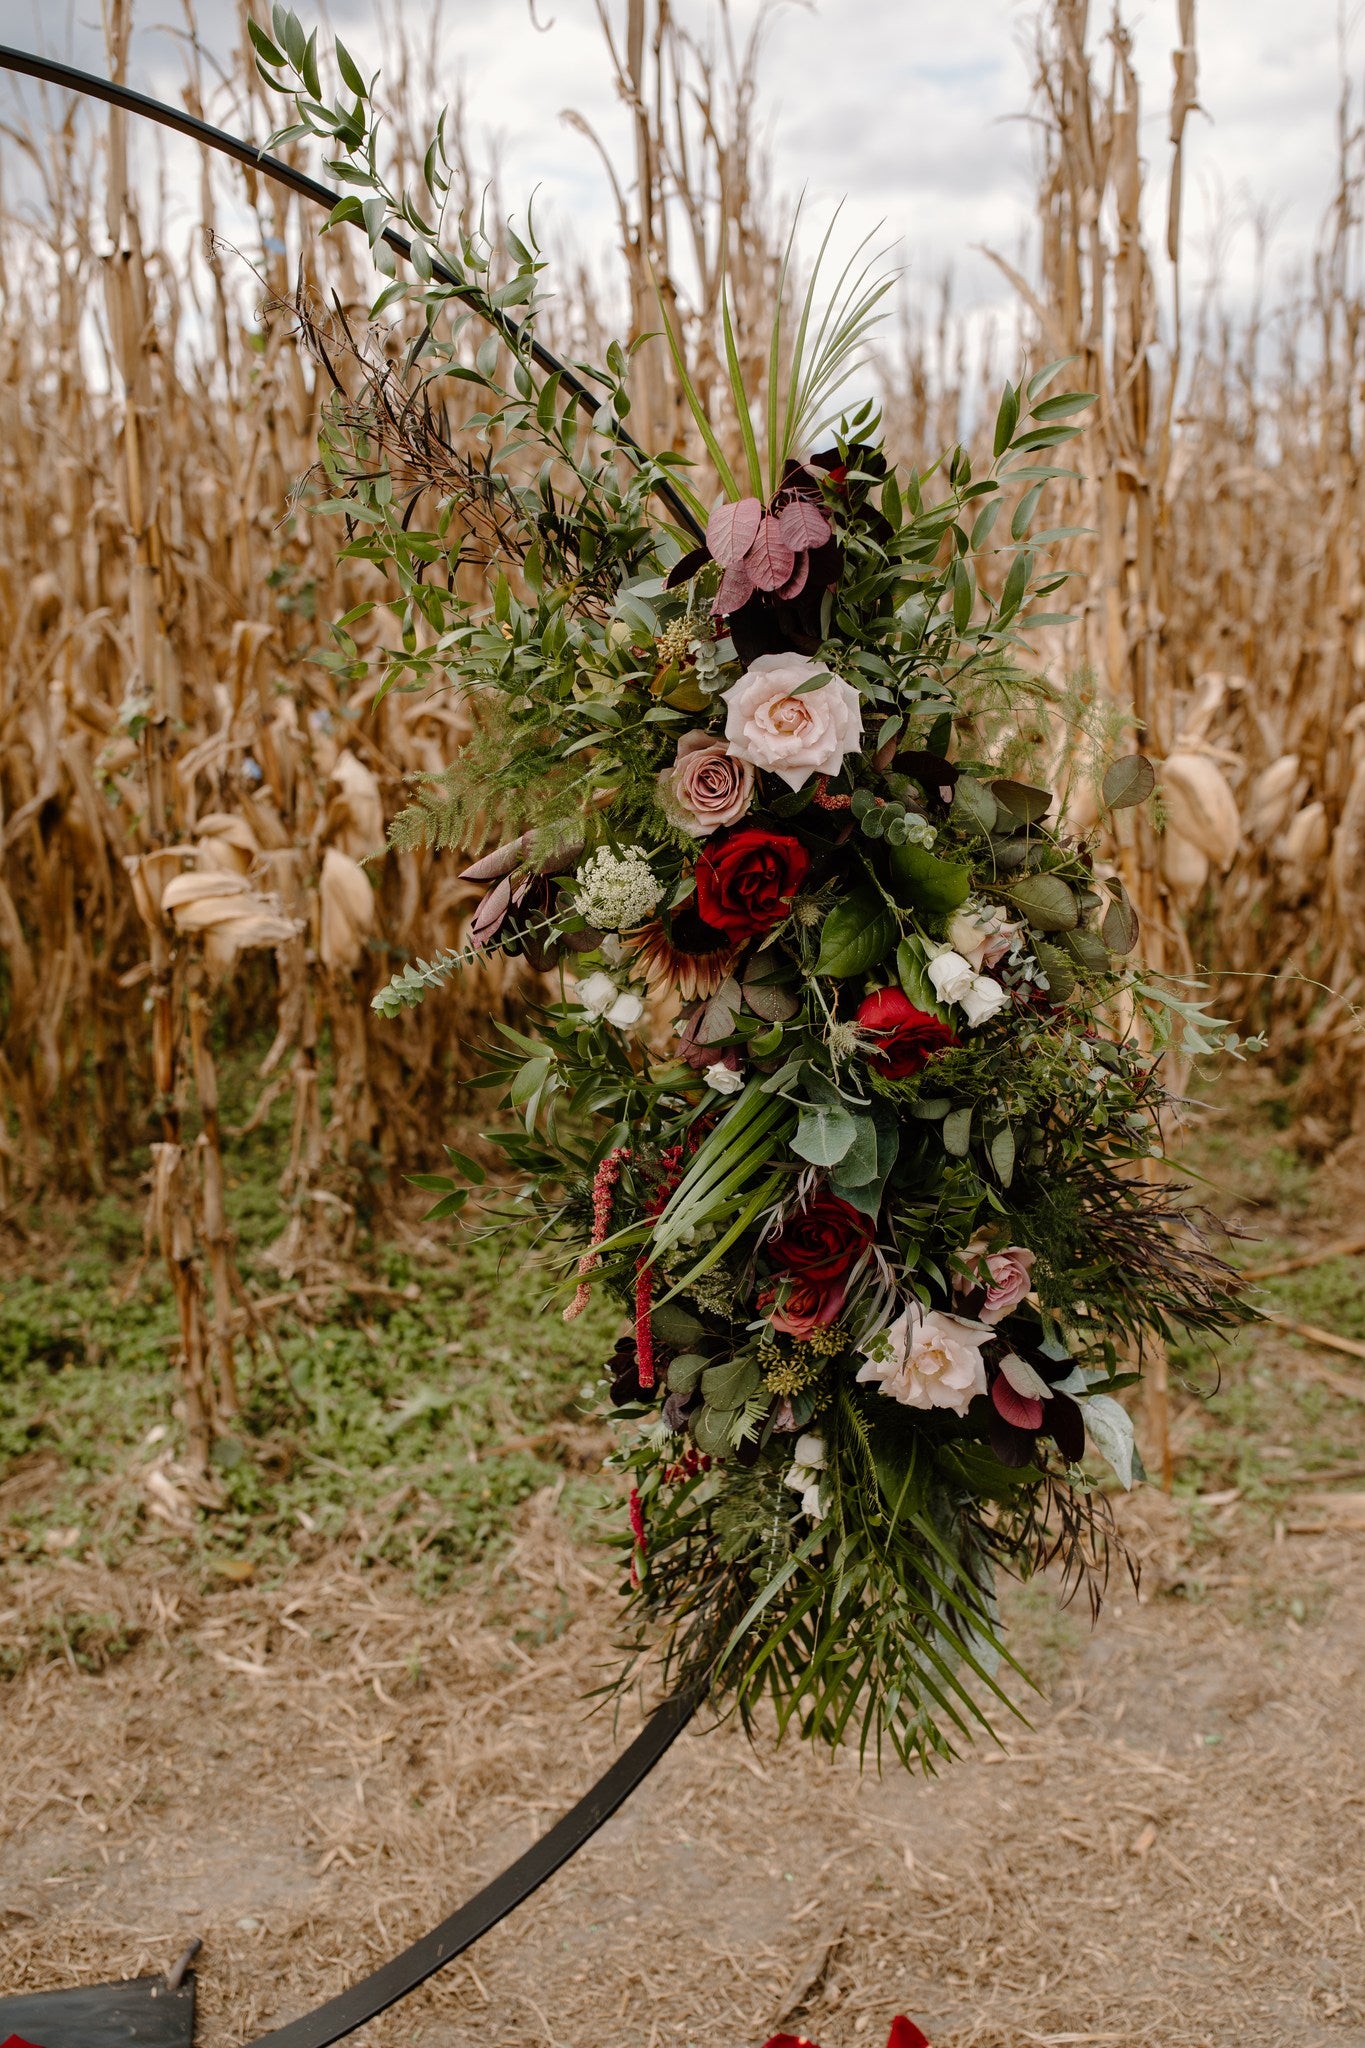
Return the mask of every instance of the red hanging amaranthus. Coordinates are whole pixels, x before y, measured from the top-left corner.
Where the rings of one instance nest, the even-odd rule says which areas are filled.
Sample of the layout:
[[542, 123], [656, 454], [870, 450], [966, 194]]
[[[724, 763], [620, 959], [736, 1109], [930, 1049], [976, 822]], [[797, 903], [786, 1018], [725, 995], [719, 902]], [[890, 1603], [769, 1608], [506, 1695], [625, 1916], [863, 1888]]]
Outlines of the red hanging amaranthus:
[[590, 1246], [580, 1257], [577, 1268], [579, 1283], [574, 1299], [562, 1314], [566, 1322], [574, 1319], [586, 1309], [590, 1298], [590, 1286], [587, 1276], [600, 1265], [600, 1246], [609, 1234], [614, 1193], [624, 1164], [630, 1155], [630, 1147], [618, 1147], [604, 1156], [595, 1173], [592, 1190], [593, 1224]]
[[[653, 1301], [653, 1275], [651, 1267], [642, 1259], [637, 1269], [635, 1296], [635, 1326], [639, 1384], [642, 1390], [651, 1390], [655, 1383], [655, 1355], [651, 1316]], [[660, 1216], [681, 1179], [684, 1147], [679, 1144], [666, 1149], [660, 1157], [656, 1190], [645, 1206], [645, 1215], [651, 1219]]]

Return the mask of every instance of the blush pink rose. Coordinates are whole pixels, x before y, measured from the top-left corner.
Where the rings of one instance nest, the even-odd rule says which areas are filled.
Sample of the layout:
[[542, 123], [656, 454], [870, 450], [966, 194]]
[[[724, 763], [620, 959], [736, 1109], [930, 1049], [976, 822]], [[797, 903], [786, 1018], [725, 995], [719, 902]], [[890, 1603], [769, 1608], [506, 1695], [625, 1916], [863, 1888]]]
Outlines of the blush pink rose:
[[671, 823], [696, 837], [707, 836], [716, 830], [736, 823], [747, 812], [752, 798], [754, 773], [751, 765], [733, 755], [726, 743], [703, 731], [693, 731], [679, 739], [674, 766], [659, 773], [658, 782], [660, 802]]
[[981, 1354], [994, 1332], [980, 1324], [940, 1311], [927, 1311], [913, 1300], [896, 1320], [870, 1345], [857, 1377], [860, 1383], [879, 1383], [882, 1393], [905, 1405], [920, 1409], [945, 1408], [964, 1415], [972, 1399], [987, 1392], [986, 1372]]
[[1032, 1287], [1031, 1274], [1036, 1255], [1030, 1250], [1014, 1245], [986, 1255], [983, 1246], [978, 1242], [968, 1246], [961, 1256], [970, 1266], [970, 1275], [955, 1274], [954, 1285], [958, 1291], [968, 1293], [986, 1283], [985, 1299], [977, 1314], [984, 1325], [994, 1326], [1023, 1301]]
[[[861, 701], [857, 689], [809, 658], [791, 652], [759, 656], [724, 698], [727, 708], [726, 738], [733, 756], [776, 775], [796, 791], [814, 774], [834, 776], [848, 755], [860, 750], [862, 742]], [[798, 695], [801, 687], [824, 675], [826, 681]]]

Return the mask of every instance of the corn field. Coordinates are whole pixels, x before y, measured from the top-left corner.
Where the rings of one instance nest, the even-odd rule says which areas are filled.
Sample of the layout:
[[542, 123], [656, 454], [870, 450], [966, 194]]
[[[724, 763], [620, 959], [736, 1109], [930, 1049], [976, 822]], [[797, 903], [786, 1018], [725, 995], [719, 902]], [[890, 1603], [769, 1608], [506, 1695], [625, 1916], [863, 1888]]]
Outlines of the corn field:
[[[336, 558], [339, 535], [308, 480], [332, 367], [299, 340], [299, 304], [362, 332], [373, 283], [364, 248], [255, 175], [202, 165], [202, 256], [188, 271], [130, 172], [126, 117], [83, 114], [53, 99], [47, 125], [20, 138], [43, 203], [0, 216], [0, 948], [0, 1217], [53, 1188], [83, 1195], [150, 1144], [149, 1221], [176, 1288], [188, 1435], [199, 1457], [235, 1412], [234, 1346], [249, 1315], [224, 1217], [216, 1049], [250, 1052], [257, 1120], [283, 1095], [293, 1107], [280, 1270], [296, 1275], [341, 1259], [404, 1170], [431, 1162], [493, 1014], [524, 1000], [526, 968], [486, 970], [395, 1023], [374, 1017], [371, 996], [403, 963], [458, 944], [475, 897], [454, 853], [383, 851], [387, 824], [421, 776], [439, 772], [465, 733], [459, 696], [376, 695], [312, 659], [333, 620], [371, 599], [361, 651], [398, 630], [374, 571]], [[1125, 719], [1161, 768], [1165, 830], [1139, 825], [1116, 847], [1161, 966], [1219, 972], [1219, 1010], [1270, 1032], [1275, 1057], [1297, 1074], [1303, 1140], [1321, 1152], [1355, 1133], [1365, 885], [1365, 327], [1360, 233], [1365, 140], [1349, 94], [1338, 112], [1339, 187], [1301, 296], [1235, 323], [1215, 299], [1190, 307], [1180, 296], [1182, 131], [1198, 96], [1196, 0], [1174, 0], [1174, 87], [1165, 160], [1140, 158], [1138, 86], [1127, 29], [1079, 0], [1047, 0], [1036, 32], [1037, 244], [1031, 269], [1008, 271], [1031, 356], [1079, 358], [1072, 380], [1100, 397], [1056, 523], [1078, 527], [1070, 625], [1040, 654], [1118, 728]], [[634, 163], [607, 165], [620, 209], [621, 298], [636, 333], [658, 327], [655, 278], [702, 390], [720, 390], [720, 277], [728, 277], [745, 380], [756, 391], [790, 215], [758, 142], [763, 35], [701, 43], [665, 0], [599, 0], [604, 64], [632, 112]], [[894, 452], [923, 461], [964, 430], [989, 435], [998, 391], [961, 371], [951, 306], [904, 328], [877, 368]], [[668, 354], [656, 339], [635, 356], [631, 426], [645, 445], [697, 452]], [[571, 269], [545, 338], [573, 356], [602, 349], [609, 323], [587, 274]], [[422, 52], [386, 52], [398, 148], [420, 148]], [[253, 79], [242, 16], [234, 125], [264, 136], [276, 118]], [[132, 0], [108, 0], [107, 63], [126, 70]], [[1149, 247], [1143, 194], [1154, 179], [1167, 196], [1165, 239]], [[218, 233], [247, 208], [258, 276]], [[207, 85], [191, 68], [185, 101], [213, 117]], [[481, 182], [466, 160], [464, 206], [477, 211]], [[1088, 823], [1079, 761], [1071, 815]]]

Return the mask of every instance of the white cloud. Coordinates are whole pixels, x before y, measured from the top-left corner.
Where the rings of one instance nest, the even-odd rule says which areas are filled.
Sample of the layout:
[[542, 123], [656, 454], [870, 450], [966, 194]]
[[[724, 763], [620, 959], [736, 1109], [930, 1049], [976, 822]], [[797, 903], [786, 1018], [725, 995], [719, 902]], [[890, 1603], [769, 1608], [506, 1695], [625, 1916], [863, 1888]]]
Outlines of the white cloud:
[[[764, 64], [763, 116], [779, 191], [791, 196], [805, 184], [814, 218], [844, 196], [850, 241], [883, 221], [908, 267], [910, 291], [922, 302], [949, 265], [960, 304], [984, 308], [1004, 303], [1003, 288], [973, 245], [986, 241], [1015, 257], [1029, 231], [1032, 139], [1020, 116], [1028, 98], [1027, 46], [1033, 10], [1013, 0], [827, 0], [812, 9], [792, 2], [775, 14]], [[446, 0], [388, 0], [400, 7], [417, 46], [435, 7], [437, 74], [422, 82], [433, 104], [464, 84], [474, 141], [485, 162], [498, 160], [505, 201], [519, 209], [534, 191], [548, 227], [571, 240], [604, 273], [614, 264], [615, 216], [608, 183], [590, 145], [561, 122], [561, 110], [573, 106], [590, 121], [618, 162], [628, 161], [629, 120], [608, 76], [592, 0], [536, 0], [541, 31], [526, 0], [483, 0], [478, 10]], [[1275, 223], [1280, 261], [1302, 260], [1333, 189], [1337, 92], [1336, 0], [1301, 0], [1287, 34], [1282, 0], [1204, 0], [1199, 19], [1201, 97], [1210, 119], [1195, 115], [1187, 128], [1187, 237], [1190, 292], [1197, 290], [1220, 226], [1264, 212]], [[1168, 152], [1165, 129], [1175, 0], [1130, 6], [1144, 98], [1143, 146], [1152, 168], [1148, 201], [1154, 241], [1161, 240]], [[98, 69], [102, 51], [91, 8], [33, 0], [0, 0], [0, 39], [36, 45]], [[184, 47], [161, 27], [168, 10], [144, 0], [131, 80], [167, 97], [178, 95]], [[372, 0], [335, 0], [330, 16], [365, 62], [383, 62], [385, 38]], [[1254, 271], [1253, 236], [1234, 234], [1224, 268], [1233, 299], [1245, 299]], [[234, 8], [209, 0], [200, 10], [207, 42], [230, 65]], [[194, 187], [173, 155], [172, 195], [187, 223], [193, 213]], [[751, 25], [759, 0], [732, 0], [739, 34]], [[701, 26], [709, 17], [705, 0], [678, 0], [685, 19]], [[149, 177], [156, 152], [141, 146]]]

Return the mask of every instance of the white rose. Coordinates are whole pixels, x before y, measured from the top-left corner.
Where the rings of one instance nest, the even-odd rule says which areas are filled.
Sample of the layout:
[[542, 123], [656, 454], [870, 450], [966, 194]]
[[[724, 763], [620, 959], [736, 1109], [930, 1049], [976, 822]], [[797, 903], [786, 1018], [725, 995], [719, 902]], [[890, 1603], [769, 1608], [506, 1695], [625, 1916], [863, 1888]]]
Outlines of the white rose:
[[705, 1070], [704, 1078], [709, 1086], [721, 1095], [730, 1095], [738, 1093], [743, 1089], [744, 1081], [741, 1073], [718, 1060]]
[[639, 1022], [644, 1013], [644, 1002], [638, 994], [627, 991], [617, 996], [605, 1013], [605, 1021], [620, 1028], [630, 1028]]
[[794, 1449], [793, 1456], [797, 1464], [811, 1468], [822, 1468], [826, 1462], [825, 1448], [821, 1437], [813, 1433], [804, 1433], [799, 1437]]
[[576, 984], [575, 994], [578, 1002], [591, 1014], [598, 1017], [604, 1015], [617, 999], [618, 991], [610, 975], [598, 970]]
[[917, 1409], [947, 1408], [964, 1415], [972, 1399], [988, 1391], [981, 1351], [996, 1333], [978, 1323], [940, 1311], [925, 1311], [913, 1301], [876, 1341], [857, 1376], [860, 1383], [879, 1383], [883, 1394]]
[[985, 976], [973, 977], [971, 985], [959, 999], [969, 1026], [977, 1027], [988, 1021], [1009, 1004], [1008, 992], [997, 982]]
[[964, 1002], [976, 978], [971, 964], [956, 951], [947, 949], [930, 959], [927, 965], [928, 976], [940, 1001], [951, 1003]]
[[[791, 652], [760, 656], [724, 697], [727, 708], [726, 738], [732, 758], [774, 773], [796, 791], [814, 774], [837, 775], [846, 756], [859, 750], [862, 742], [861, 703], [858, 690], [811, 659]], [[805, 685], [822, 676], [828, 677], [820, 686], [795, 694]]]

